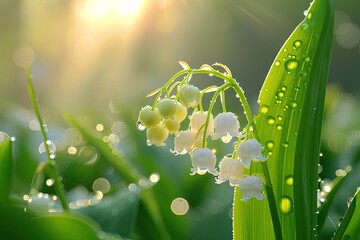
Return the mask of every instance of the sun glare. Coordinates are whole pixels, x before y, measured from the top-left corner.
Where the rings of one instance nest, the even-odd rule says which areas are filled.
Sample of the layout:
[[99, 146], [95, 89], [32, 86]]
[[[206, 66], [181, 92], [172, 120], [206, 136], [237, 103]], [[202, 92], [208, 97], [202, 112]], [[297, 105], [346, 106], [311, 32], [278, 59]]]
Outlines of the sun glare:
[[82, 3], [81, 9], [81, 14], [85, 19], [92, 20], [112, 20], [110, 21], [119, 20], [129, 20], [135, 18], [141, 10], [145, 0], [87, 0]]

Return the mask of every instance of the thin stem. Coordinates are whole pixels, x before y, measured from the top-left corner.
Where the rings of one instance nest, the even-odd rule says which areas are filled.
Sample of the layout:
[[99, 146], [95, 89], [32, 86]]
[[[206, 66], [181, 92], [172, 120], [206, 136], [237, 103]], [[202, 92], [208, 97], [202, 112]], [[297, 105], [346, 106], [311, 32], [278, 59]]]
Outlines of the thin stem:
[[203, 149], [206, 145], [206, 138], [208, 126], [212, 110], [217, 98], [221, 92], [222, 92], [231, 85], [228, 83], [224, 83], [226, 84], [221, 85], [217, 90], [213, 96], [210, 102], [210, 104], [206, 118], [205, 127], [204, 125], [203, 141], [203, 145], [202, 143]]
[[34, 174], [33, 182], [31, 191], [35, 190], [33, 184], [35, 184], [35, 189], [37, 189], [37, 185], [38, 177], [48, 166], [52, 167], [55, 171], [51, 171], [51, 175], [54, 179], [55, 183], [55, 189], [58, 195], [64, 210], [67, 211], [68, 207], [66, 199], [64, 190], [59, 179], [59, 174], [58, 167], [55, 161], [52, 160], [53, 157], [49, 147], [50, 142], [47, 136], [46, 126], [43, 121], [40, 113], [38, 101], [35, 92], [35, 90], [32, 83], [30, 69], [28, 63], [26, 63], [26, 71], [28, 83], [28, 87], [30, 98], [32, 102], [33, 108], [40, 126], [41, 131], [44, 143], [45, 150], [47, 154], [47, 162], [38, 167]]

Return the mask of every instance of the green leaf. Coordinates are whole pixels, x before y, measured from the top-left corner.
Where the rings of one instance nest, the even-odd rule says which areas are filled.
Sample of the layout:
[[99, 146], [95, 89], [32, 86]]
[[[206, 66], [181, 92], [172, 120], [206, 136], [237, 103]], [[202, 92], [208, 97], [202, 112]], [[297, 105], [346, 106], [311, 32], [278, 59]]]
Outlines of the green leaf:
[[[32, 220], [33, 227], [39, 231], [35, 234], [35, 239], [65, 239], [86, 239], [90, 240], [95, 239], [99, 240], [98, 232], [100, 232], [99, 227], [95, 223], [84, 217], [63, 213], [53, 213], [53, 214], [41, 216]], [[39, 230], [41, 229], [41, 233]]]
[[[315, 0], [309, 9], [307, 15], [287, 40], [276, 57], [270, 69], [260, 93], [258, 101], [259, 105], [259, 114], [255, 117], [256, 125], [261, 142], [265, 147], [264, 151], [269, 157], [267, 162], [271, 177], [282, 230], [283, 239], [315, 239], [317, 220], [316, 216], [317, 200], [317, 174], [320, 144], [320, 138], [325, 92], [331, 48], [334, 10], [333, 5], [333, 0]], [[240, 192], [236, 189], [234, 200], [234, 239], [275, 239], [269, 208], [267, 201], [252, 200], [245, 203], [240, 201]], [[250, 172], [262, 172], [261, 164], [253, 164]]]
[[318, 221], [318, 226], [319, 232], [321, 232], [324, 225], [327, 217], [328, 217], [328, 213], [330, 209], [330, 208], [333, 204], [334, 197], [335, 197], [338, 190], [340, 189], [344, 182], [350, 174], [351, 173], [348, 173], [344, 176], [340, 176], [334, 179], [331, 183], [332, 188], [328, 195], [326, 197], [325, 201], [321, 206], [319, 210]]
[[343, 239], [350, 240], [354, 240], [359, 239], [360, 233], [360, 204], [357, 202], [360, 201], [360, 189], [358, 188], [354, 196], [354, 197], [349, 200], [350, 205], [344, 216], [343, 220], [341, 222], [340, 226], [336, 232], [334, 237], [333, 240], [339, 240]]
[[11, 182], [11, 159], [12, 161], [11, 150], [12, 144], [10, 138], [6, 133], [2, 132], [0, 132], [0, 202], [8, 202], [9, 198]]

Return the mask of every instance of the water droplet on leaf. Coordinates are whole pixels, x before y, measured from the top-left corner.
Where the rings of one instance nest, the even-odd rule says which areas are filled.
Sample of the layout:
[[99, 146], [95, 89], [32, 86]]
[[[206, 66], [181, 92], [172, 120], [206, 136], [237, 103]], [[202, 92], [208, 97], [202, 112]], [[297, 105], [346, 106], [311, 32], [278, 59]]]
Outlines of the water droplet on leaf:
[[271, 125], [275, 123], [275, 119], [271, 116], [268, 116], [267, 119], [267, 123]]
[[290, 59], [286, 61], [285, 64], [285, 69], [290, 72], [294, 71], [298, 68], [299, 64], [299, 62], [298, 61], [293, 59]]
[[280, 202], [280, 209], [283, 214], [289, 214], [292, 210], [292, 202], [290, 198], [286, 196], [282, 197], [282, 198]]
[[261, 105], [260, 110], [260, 112], [264, 114], [268, 112], [268, 108], [269, 109], [267, 105]]

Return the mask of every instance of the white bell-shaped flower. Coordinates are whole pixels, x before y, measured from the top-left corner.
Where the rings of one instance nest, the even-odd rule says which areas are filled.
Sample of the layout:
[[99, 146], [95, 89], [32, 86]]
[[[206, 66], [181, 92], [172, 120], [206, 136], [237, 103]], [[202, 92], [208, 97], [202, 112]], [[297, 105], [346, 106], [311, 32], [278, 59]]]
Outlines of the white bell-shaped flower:
[[243, 197], [241, 200], [245, 202], [249, 200], [253, 197], [254, 197], [259, 200], [263, 200], [266, 196], [262, 193], [263, 189], [263, 183], [260, 177], [256, 176], [248, 176], [241, 179], [240, 180], [238, 185], [241, 193], [242, 193]]
[[219, 184], [229, 180], [231, 186], [235, 186], [239, 184], [240, 181], [243, 174], [244, 168], [244, 167], [241, 161], [237, 159], [233, 159], [229, 157], [225, 156], [224, 156], [222, 160], [220, 161], [219, 166], [219, 174], [215, 182]]
[[[199, 134], [202, 134], [204, 130], [207, 116], [208, 112], [204, 112], [196, 111], [198, 112], [193, 112], [193, 113], [190, 120], [190, 126], [191, 130], [196, 131], [196, 132], [200, 131]], [[210, 116], [207, 128], [207, 135], [213, 135], [214, 133], [214, 121], [213, 116], [211, 113]]]
[[262, 153], [262, 145], [255, 139], [250, 139], [240, 143], [240, 144], [236, 151], [239, 157], [246, 168], [250, 167], [251, 160], [256, 161], [254, 162], [259, 161], [263, 162], [267, 160], [267, 157], [264, 157]]
[[167, 129], [160, 124], [159, 124], [154, 127], [150, 128], [148, 128], [146, 134], [147, 138], [147, 142], [149, 146], [153, 145], [154, 144], [159, 147], [161, 146], [165, 146], [165, 143], [164, 143], [168, 137], [169, 133]]
[[181, 131], [175, 136], [174, 143], [174, 152], [182, 155], [188, 153], [186, 152], [191, 152], [191, 151], [194, 146], [195, 139], [196, 135], [196, 132], [189, 130], [185, 130], [187, 131]]
[[216, 157], [214, 153], [210, 149], [206, 148], [196, 148], [191, 155], [191, 159], [193, 167], [191, 170], [191, 175], [197, 174], [202, 175], [203, 175], [207, 172], [208, 172], [216, 176], [218, 173], [216, 169], [215, 170], [216, 161]]
[[239, 132], [240, 124], [235, 114], [231, 112], [225, 112], [217, 115], [214, 120], [215, 135], [211, 138], [215, 139], [221, 138], [224, 143], [227, 143], [231, 141], [232, 137], [235, 137], [239, 135]]

